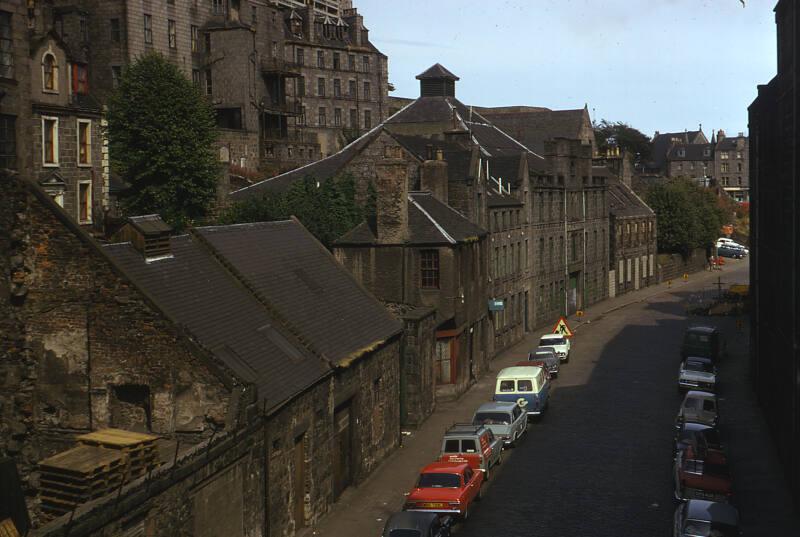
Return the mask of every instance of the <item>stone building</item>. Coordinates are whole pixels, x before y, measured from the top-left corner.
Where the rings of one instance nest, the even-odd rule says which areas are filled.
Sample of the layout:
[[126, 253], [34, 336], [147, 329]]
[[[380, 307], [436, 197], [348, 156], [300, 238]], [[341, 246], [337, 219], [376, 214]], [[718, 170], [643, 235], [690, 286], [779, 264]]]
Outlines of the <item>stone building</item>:
[[298, 115], [293, 117], [294, 133], [314, 136], [319, 141], [321, 154], [307, 159], [309, 161], [334, 154], [346, 145], [382, 122], [388, 115], [388, 59], [371, 42], [362, 17], [354, 8], [343, 9], [339, 16], [322, 15], [310, 6], [304, 9], [294, 9], [282, 12], [285, 22], [285, 58], [296, 65], [300, 73], [287, 88], [287, 94], [301, 104]]
[[667, 151], [665, 163], [667, 177], [672, 178], [682, 177], [690, 179], [702, 186], [710, 186], [714, 175], [714, 144], [708, 143], [687, 144], [681, 143], [673, 143]]
[[739, 202], [749, 202], [749, 138], [742, 133], [734, 137], [727, 137], [721, 129], [717, 134], [716, 144], [714, 150], [714, 176], [717, 184], [735, 200]]
[[608, 276], [609, 296], [612, 297], [658, 283], [659, 276], [656, 265], [657, 247], [657, 225], [655, 213], [634, 191], [611, 170], [604, 167], [599, 167], [594, 170], [594, 175], [607, 177], [609, 203], [609, 271]]
[[648, 174], [656, 174], [667, 175], [667, 155], [672, 147], [677, 144], [691, 145], [702, 144], [708, 144], [709, 142], [702, 130], [702, 124], [698, 131], [690, 131], [667, 133], [662, 133], [656, 131], [651, 143], [651, 153], [649, 161], [643, 164], [643, 171]]
[[751, 217], [750, 287], [752, 308], [751, 321], [751, 377], [765, 418], [772, 433], [790, 487], [796, 502], [800, 505], [800, 451], [796, 448], [800, 442], [800, 376], [797, 371], [800, 360], [800, 291], [796, 274], [800, 261], [800, 174], [798, 168], [798, 112], [800, 108], [800, 93], [798, 89], [798, 30], [800, 26], [800, 10], [797, 2], [780, 0], [775, 9], [777, 28], [777, 74], [769, 83], [758, 86], [758, 96], [749, 108], [750, 144]]
[[399, 443], [400, 324], [296, 221], [196, 229], [187, 234], [169, 237], [169, 228], [155, 216], [133, 218], [117, 235], [121, 243], [101, 247], [82, 230], [37, 186], [26, 180], [4, 177], [0, 184], [0, 265], [3, 275], [0, 309], [4, 431], [0, 454], [14, 456], [23, 471], [29, 493], [36, 493], [35, 461], [73, 446], [76, 434], [108, 426], [155, 432], [167, 457], [151, 476], [131, 482], [110, 498], [101, 498], [37, 530], [39, 535], [57, 534], [69, 523], [71, 535], [127, 535], [132, 526], [153, 535], [219, 535], [291, 535], [318, 520], [347, 487], [364, 479]]
[[102, 223], [108, 193], [107, 160], [101, 137], [101, 108], [88, 81], [92, 66], [89, 57], [90, 37], [86, 28], [87, 14], [76, 7], [55, 2], [34, 2], [30, 10], [19, 8], [19, 2], [0, 2], [0, 22], [5, 42], [3, 58], [5, 73], [0, 79], [3, 95], [0, 105], [0, 140], [2, 167], [18, 171], [25, 178], [35, 180], [80, 224], [88, 227]]

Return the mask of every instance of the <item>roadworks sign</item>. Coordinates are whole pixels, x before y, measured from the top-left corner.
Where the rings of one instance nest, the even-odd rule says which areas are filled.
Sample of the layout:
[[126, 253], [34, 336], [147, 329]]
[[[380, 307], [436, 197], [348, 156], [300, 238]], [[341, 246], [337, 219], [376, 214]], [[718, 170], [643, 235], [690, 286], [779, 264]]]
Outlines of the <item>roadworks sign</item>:
[[574, 334], [568, 325], [566, 317], [561, 317], [554, 327], [552, 332], [563, 335], [564, 337], [571, 338]]

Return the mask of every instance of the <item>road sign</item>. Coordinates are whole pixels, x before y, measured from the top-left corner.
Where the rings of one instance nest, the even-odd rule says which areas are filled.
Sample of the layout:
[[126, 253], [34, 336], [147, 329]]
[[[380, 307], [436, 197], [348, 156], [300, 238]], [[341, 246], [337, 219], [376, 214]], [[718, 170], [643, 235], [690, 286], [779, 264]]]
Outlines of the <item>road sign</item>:
[[490, 299], [488, 305], [489, 311], [503, 311], [504, 309], [504, 301], [501, 299]]
[[554, 327], [552, 333], [560, 334], [567, 338], [571, 338], [574, 334], [568, 325], [565, 317], [561, 317]]

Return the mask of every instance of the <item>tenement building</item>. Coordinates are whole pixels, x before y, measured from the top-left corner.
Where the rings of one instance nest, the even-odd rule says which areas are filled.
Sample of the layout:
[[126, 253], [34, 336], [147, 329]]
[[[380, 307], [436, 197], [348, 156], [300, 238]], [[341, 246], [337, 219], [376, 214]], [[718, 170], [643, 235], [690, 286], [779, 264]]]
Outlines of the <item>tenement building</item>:
[[[526, 333], [608, 296], [608, 203], [606, 178], [592, 176], [593, 149], [590, 140], [552, 136], [542, 142], [542, 156], [454, 97], [458, 77], [438, 64], [419, 75], [420, 97], [404, 105], [398, 112], [335, 155], [232, 193], [231, 200], [235, 202], [286, 189], [308, 175], [321, 182], [332, 180], [345, 173], [355, 178], [359, 197], [366, 202], [371, 189], [379, 193], [387, 158], [397, 170], [404, 166], [394, 205], [377, 203], [376, 223], [363, 224], [335, 243], [335, 255], [368, 288], [383, 300], [437, 308], [436, 330], [439, 394], [457, 393], [488, 369], [488, 360], [498, 351], [517, 341]], [[392, 242], [396, 262], [388, 263], [380, 230], [382, 208], [401, 221], [408, 217], [409, 244], [398, 238]], [[489, 286], [470, 284], [473, 274], [483, 274]], [[458, 274], [450, 273], [453, 258], [460, 260]], [[421, 232], [433, 223], [438, 231], [429, 236]], [[438, 254], [421, 239], [434, 241]], [[395, 277], [399, 266], [405, 276]]]
[[146, 52], [158, 52], [181, 69], [208, 98], [216, 112], [219, 141], [232, 165], [251, 172], [256, 170], [269, 175], [288, 170], [337, 151], [358, 132], [380, 122], [387, 113], [385, 101], [388, 90], [387, 58], [372, 45], [361, 16], [350, 2], [322, 0], [307, 5], [302, 2], [269, 2], [265, 0], [180, 0], [144, 3], [131, 0], [72, 0], [85, 12], [84, 28], [92, 42], [93, 69], [89, 76], [93, 88], [103, 102], [118, 82], [124, 67]]
[[665, 162], [666, 176], [672, 178], [687, 178], [703, 186], [710, 186], [714, 171], [714, 144], [708, 143], [696, 143], [692, 144], [680, 143], [673, 143], [667, 151]]
[[798, 111], [800, 107], [800, 93], [798, 89], [798, 30], [800, 26], [800, 7], [796, 1], [782, 0], [775, 7], [778, 47], [778, 73], [769, 83], [758, 87], [758, 96], [749, 108], [751, 200], [751, 234], [750, 287], [752, 295], [751, 336], [751, 376], [764, 415], [773, 434], [780, 458], [796, 502], [800, 503], [800, 430], [800, 303], [797, 271], [800, 261], [800, 176], [798, 168]]
[[36, 2], [30, 10], [19, 7], [20, 2], [0, 2], [0, 33], [3, 37], [0, 111], [0, 166], [17, 171], [25, 178], [38, 182], [77, 222], [87, 227], [102, 221], [107, 194], [107, 157], [103, 149], [101, 134], [101, 107], [96, 99], [89, 78], [94, 66], [90, 61], [89, 49], [91, 41], [87, 28], [88, 13], [73, 6], [60, 7], [52, 2]]
[[749, 202], [749, 138], [742, 133], [728, 138], [721, 129], [717, 134], [717, 138], [714, 153], [714, 176], [718, 185], [734, 199], [739, 202]]
[[699, 129], [695, 131], [691, 131], [663, 133], [656, 131], [651, 142], [651, 152], [650, 159], [643, 166], [645, 173], [667, 175], [667, 156], [674, 145], [689, 145], [708, 144], [709, 141], [703, 132], [701, 124]]

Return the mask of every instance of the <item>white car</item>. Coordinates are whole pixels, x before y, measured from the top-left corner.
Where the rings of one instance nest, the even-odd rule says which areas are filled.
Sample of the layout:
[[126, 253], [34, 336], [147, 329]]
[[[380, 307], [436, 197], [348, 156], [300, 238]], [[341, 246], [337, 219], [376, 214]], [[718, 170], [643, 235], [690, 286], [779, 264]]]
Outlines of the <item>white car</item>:
[[561, 334], [557, 334], [549, 333], [550, 334], [545, 334], [540, 337], [539, 346], [542, 347], [552, 347], [562, 362], [567, 362], [569, 358], [570, 346], [570, 340]]
[[681, 365], [679, 372], [679, 389], [686, 390], [703, 390], [712, 392], [716, 392], [716, 369], [710, 359], [706, 358], [692, 357], [688, 357]]
[[729, 247], [737, 249], [744, 250], [745, 254], [749, 254], [749, 249], [745, 246], [738, 243], [728, 238], [720, 237], [716, 242], [716, 248], [725, 247]]

